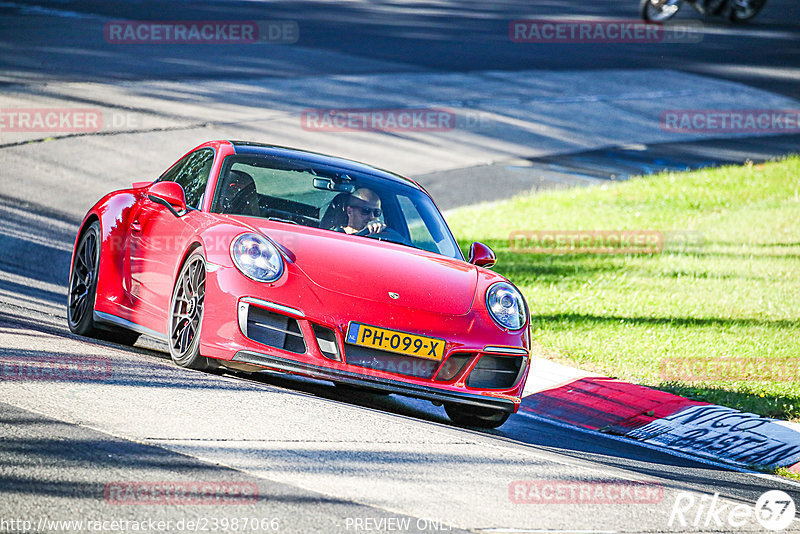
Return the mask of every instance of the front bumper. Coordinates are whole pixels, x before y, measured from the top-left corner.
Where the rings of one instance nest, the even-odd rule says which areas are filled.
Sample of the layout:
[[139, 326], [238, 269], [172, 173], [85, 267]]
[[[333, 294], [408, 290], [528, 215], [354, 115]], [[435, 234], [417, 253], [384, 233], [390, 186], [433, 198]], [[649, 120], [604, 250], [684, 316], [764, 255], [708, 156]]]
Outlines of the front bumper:
[[394, 393], [421, 399], [438, 402], [449, 402], [494, 409], [509, 413], [515, 412], [517, 407], [512, 399], [489, 397], [474, 393], [448, 390], [379, 377], [319, 366], [252, 351], [239, 351], [233, 356], [232, 361], [260, 366], [266, 369], [297, 374], [313, 378], [355, 385], [368, 386], [389, 393]]
[[[201, 353], [208, 357], [229, 362], [230, 367], [245, 369], [269, 369], [343, 383], [366, 386], [384, 391], [437, 402], [455, 403], [515, 412], [518, 408], [530, 365], [529, 350], [530, 342], [527, 330], [512, 332], [503, 331], [495, 325], [484, 309], [476, 309], [462, 316], [439, 314], [349, 297], [321, 289], [296, 276], [285, 276], [279, 283], [268, 286], [247, 280], [233, 269], [219, 268], [209, 272], [207, 280], [206, 305], [201, 333]], [[383, 353], [346, 343], [346, 326], [352, 321], [447, 340], [444, 359], [435, 361]]]

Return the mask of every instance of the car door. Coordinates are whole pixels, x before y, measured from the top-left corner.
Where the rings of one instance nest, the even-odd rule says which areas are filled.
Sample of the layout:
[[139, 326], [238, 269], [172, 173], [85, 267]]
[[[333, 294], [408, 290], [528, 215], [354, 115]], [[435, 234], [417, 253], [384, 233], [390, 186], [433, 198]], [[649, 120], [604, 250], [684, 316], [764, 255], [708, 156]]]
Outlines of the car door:
[[134, 307], [134, 321], [141, 325], [159, 332], [166, 332], [166, 321], [174, 282], [173, 277], [180, 257], [194, 233], [193, 219], [199, 217], [199, 211], [214, 159], [214, 149], [204, 148], [187, 155], [157, 181], [173, 181], [183, 186], [188, 210], [185, 215], [177, 217], [166, 207], [148, 199], [146, 194], [135, 206], [131, 218], [129, 255], [130, 275], [130, 294]]

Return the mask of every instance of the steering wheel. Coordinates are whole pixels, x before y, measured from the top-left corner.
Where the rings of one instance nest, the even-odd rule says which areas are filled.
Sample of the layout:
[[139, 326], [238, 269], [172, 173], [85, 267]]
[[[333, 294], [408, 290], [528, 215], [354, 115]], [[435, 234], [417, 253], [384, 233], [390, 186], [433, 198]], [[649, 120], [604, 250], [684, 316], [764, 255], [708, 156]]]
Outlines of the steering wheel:
[[395, 230], [390, 228], [387, 226], [382, 231], [375, 233], [370, 233], [368, 226], [352, 235], [365, 236], [382, 241], [387, 241], [406, 245], [409, 244], [407, 239]]

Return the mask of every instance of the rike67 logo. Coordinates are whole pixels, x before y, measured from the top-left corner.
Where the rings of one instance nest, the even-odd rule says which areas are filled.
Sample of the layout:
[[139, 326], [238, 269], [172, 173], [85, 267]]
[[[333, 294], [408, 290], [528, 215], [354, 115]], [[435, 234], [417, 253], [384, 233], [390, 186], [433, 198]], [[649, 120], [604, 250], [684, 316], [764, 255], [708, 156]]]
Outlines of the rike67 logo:
[[668, 527], [689, 527], [728, 531], [744, 528], [755, 519], [763, 528], [773, 531], [786, 530], [794, 520], [797, 506], [791, 496], [781, 490], [771, 490], [762, 494], [753, 507], [743, 504], [732, 504], [721, 499], [718, 493], [700, 496], [687, 492], [678, 493], [668, 521]]

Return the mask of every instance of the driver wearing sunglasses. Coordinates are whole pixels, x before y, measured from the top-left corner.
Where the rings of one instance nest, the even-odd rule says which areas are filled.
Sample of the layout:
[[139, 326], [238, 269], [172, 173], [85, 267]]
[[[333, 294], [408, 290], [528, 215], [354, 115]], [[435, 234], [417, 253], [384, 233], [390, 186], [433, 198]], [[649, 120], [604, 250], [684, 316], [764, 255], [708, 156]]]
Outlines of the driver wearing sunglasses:
[[373, 191], [367, 188], [360, 188], [352, 193], [345, 208], [345, 212], [347, 217], [347, 224], [341, 227], [340, 231], [352, 234], [364, 231], [371, 234], [382, 232], [387, 226], [379, 220], [382, 214], [380, 197]]

